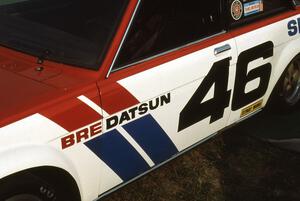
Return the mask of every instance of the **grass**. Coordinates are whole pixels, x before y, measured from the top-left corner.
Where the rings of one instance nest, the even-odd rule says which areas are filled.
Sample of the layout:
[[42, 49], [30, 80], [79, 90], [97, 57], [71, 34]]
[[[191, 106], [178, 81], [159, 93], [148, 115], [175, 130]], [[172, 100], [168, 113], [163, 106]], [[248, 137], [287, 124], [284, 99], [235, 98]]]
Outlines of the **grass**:
[[300, 201], [300, 155], [282, 150], [264, 142], [258, 140], [245, 134], [241, 127], [235, 127], [205, 143], [146, 176], [103, 199], [105, 201], [225, 201]]

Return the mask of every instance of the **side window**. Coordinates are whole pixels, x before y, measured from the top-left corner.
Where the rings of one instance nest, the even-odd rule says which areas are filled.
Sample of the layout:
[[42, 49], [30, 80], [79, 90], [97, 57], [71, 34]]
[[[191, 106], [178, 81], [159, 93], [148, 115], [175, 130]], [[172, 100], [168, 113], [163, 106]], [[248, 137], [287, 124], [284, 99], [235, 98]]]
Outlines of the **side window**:
[[172, 50], [209, 36], [217, 33], [223, 30], [223, 28], [220, 15], [221, 15], [221, 0], [209, 0], [204, 3], [200, 0], [142, 0], [128, 34], [124, 42], [115, 64], [112, 70], [114, 71], [132, 64]]
[[228, 0], [229, 20], [230, 26], [237, 26], [249, 23], [281, 12], [288, 10], [291, 6], [291, 1], [285, 0]]

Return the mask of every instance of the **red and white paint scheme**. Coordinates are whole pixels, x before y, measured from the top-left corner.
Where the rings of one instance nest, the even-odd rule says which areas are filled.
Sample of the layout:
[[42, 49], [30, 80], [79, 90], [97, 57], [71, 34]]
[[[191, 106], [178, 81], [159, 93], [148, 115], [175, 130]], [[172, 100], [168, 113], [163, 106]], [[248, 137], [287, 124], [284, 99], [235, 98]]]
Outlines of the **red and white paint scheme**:
[[[212, 136], [222, 129], [239, 122], [263, 109], [272, 97], [283, 94], [274, 94], [288, 66], [299, 57], [300, 49], [300, 12], [297, 1], [272, 0], [246, 1], [214, 0], [206, 7], [197, 1], [183, 2], [192, 5], [184, 7], [180, 4], [145, 0], [128, 0], [123, 3], [124, 11], [119, 13], [119, 20], [107, 47], [97, 68], [52, 59], [48, 54], [39, 57], [26, 51], [27, 46], [22, 50], [1, 41], [2, 34], [0, 34], [0, 118], [0, 179], [0, 199], [17, 201], [26, 196], [35, 200], [57, 200], [92, 201], [102, 197], [178, 156]], [[200, 36], [199, 30], [195, 30], [200, 37], [188, 33], [192, 30], [179, 27], [193, 19], [197, 9], [201, 11], [212, 10], [202, 15], [202, 21], [210, 31], [206, 31]], [[174, 15], [162, 15], [166, 6], [184, 9], [192, 9], [191, 16], [176, 23], [176, 17], [187, 11]], [[0, 4], [0, 9], [17, 4], [31, 5], [31, 0], [23, 0]], [[244, 7], [252, 3], [260, 6], [257, 12], [243, 14]], [[241, 6], [241, 16], [232, 17], [231, 3]], [[8, 186], [15, 182], [19, 188], [31, 185], [33, 187], [18, 191]], [[158, 13], [151, 14], [152, 18], [143, 15], [151, 10], [151, 4]], [[299, 99], [295, 98], [286, 104], [294, 105]], [[291, 92], [293, 96], [300, 94], [298, 89]], [[27, 178], [39, 178], [30, 182], [26, 182]], [[167, 20], [160, 24], [160, 20], [167, 16]], [[139, 19], [150, 23], [138, 23]], [[154, 46], [154, 41], [163, 41]], [[131, 56], [131, 46], [135, 55]], [[109, 2], [102, 0], [102, 4]]]

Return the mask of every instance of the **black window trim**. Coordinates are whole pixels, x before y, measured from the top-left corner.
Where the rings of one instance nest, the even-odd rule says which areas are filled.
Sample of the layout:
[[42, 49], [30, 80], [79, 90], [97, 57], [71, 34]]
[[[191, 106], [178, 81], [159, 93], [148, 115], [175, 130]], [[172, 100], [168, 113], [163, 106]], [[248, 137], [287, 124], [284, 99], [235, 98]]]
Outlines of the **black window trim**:
[[[138, 0], [138, 2], [131, 18], [128, 26], [116, 53], [112, 63], [106, 76], [106, 79], [109, 78], [110, 74], [127, 68], [159, 57], [176, 51], [184, 48], [190, 46], [194, 45], [206, 40], [223, 34], [227, 32], [224, 19], [223, 18], [222, 24], [223, 28], [224, 29], [219, 32], [214, 34], [186, 44], [158, 54], [140, 60], [126, 65], [116, 69], [113, 69], [114, 66], [118, 58], [120, 52], [127, 37], [128, 33], [130, 30], [133, 22], [139, 9], [142, 0]], [[224, 5], [224, 1], [220, 0], [222, 5], [221, 4], [219, 8], [222, 16], [224, 11], [221, 6]]]

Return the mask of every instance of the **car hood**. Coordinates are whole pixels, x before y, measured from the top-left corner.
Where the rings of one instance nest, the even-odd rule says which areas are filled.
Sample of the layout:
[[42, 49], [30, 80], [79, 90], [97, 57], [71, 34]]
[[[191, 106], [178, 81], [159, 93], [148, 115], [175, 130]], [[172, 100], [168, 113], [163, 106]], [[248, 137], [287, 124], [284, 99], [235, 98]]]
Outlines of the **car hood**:
[[91, 72], [87, 70], [65, 67], [61, 64], [46, 63], [41, 66], [34, 62], [23, 62], [22, 59], [3, 57], [0, 53], [0, 128], [19, 119], [21, 119], [31, 114], [34, 114], [40, 112], [38, 108], [43, 107], [49, 102], [55, 100], [65, 95], [92, 83], [95, 83], [94, 78], [86, 74], [85, 72]]
[[23, 106], [36, 102], [33, 100], [42, 96], [50, 91], [56, 90], [55, 88], [34, 80], [30, 79], [9, 71], [0, 68], [0, 120], [17, 112]]

